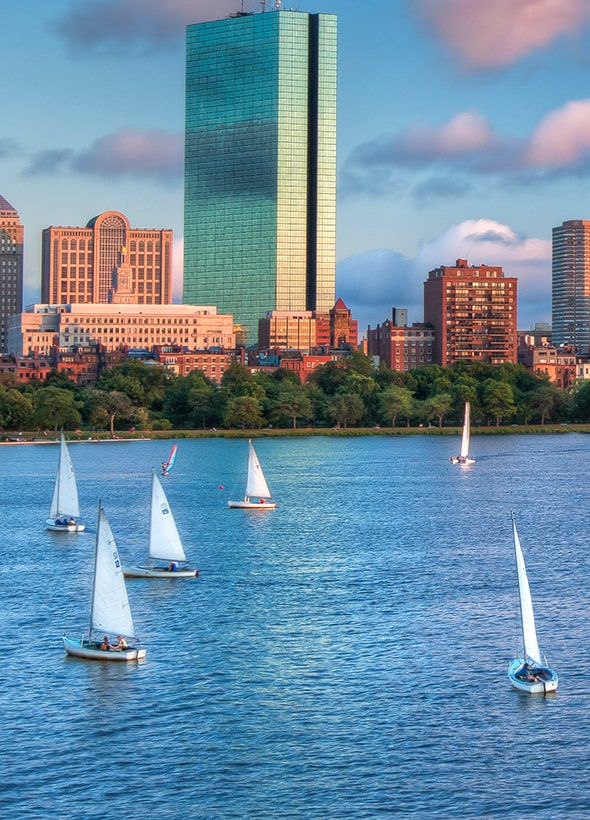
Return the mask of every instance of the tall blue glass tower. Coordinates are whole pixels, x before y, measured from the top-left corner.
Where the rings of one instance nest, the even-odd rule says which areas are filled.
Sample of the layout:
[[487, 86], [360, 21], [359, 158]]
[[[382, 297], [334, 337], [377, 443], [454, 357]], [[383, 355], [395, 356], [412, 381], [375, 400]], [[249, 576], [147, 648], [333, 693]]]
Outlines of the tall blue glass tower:
[[337, 26], [335, 15], [278, 10], [259, 14], [240, 14], [224, 19], [187, 27], [184, 263], [184, 302], [216, 305], [221, 313], [232, 313], [247, 345], [256, 344], [258, 321], [269, 311], [331, 310], [335, 299]]

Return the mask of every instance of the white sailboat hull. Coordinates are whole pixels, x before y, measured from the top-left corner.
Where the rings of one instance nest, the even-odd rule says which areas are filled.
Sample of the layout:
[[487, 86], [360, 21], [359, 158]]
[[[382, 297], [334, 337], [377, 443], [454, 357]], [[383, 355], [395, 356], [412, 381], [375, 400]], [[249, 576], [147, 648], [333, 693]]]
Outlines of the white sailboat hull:
[[521, 658], [517, 658], [512, 661], [508, 670], [508, 677], [512, 686], [518, 690], [530, 694], [544, 694], [556, 691], [558, 686], [558, 675], [554, 671], [547, 667], [537, 665], [533, 665], [530, 671], [534, 676], [540, 679], [536, 681], [527, 680], [524, 668], [525, 663], [525, 659]]
[[470, 457], [452, 456], [450, 459], [451, 463], [458, 464], [469, 465], [475, 463], [475, 458]]
[[255, 509], [259, 510], [268, 509], [275, 509], [277, 505], [272, 501], [254, 501], [247, 499], [240, 501], [236, 501], [228, 500], [228, 507], [231, 509]]
[[181, 578], [198, 577], [198, 569], [192, 568], [178, 568], [175, 570], [170, 570], [166, 567], [161, 567], [134, 566], [130, 567], [124, 567], [123, 572], [125, 577], [146, 578]]
[[119, 662], [138, 661], [145, 658], [147, 650], [142, 648], [130, 648], [123, 650], [101, 650], [99, 644], [81, 640], [68, 639], [64, 636], [62, 639], [66, 653], [71, 656], [91, 660], [95, 660], [113, 662]]
[[74, 523], [76, 524], [59, 525], [55, 523], [55, 520], [51, 519], [46, 519], [46, 529], [55, 532], [83, 532], [85, 529], [85, 525]]

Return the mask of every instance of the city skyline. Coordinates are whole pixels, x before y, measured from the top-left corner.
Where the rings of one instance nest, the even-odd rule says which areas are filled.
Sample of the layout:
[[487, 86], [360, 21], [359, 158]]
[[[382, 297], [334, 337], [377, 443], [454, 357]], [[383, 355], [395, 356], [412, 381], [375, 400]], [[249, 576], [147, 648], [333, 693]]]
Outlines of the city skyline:
[[[585, 83], [590, 52], [590, 7], [581, 0], [536, 0], [492, 0], [484, 5], [457, 0], [375, 0], [370, 6], [345, 0], [297, 3], [299, 10], [337, 14], [339, 39], [337, 262], [336, 291], [359, 321], [361, 335], [390, 316], [392, 306], [407, 307], [409, 322], [422, 320], [422, 289], [429, 270], [463, 257], [476, 264], [501, 265], [507, 275], [519, 278], [519, 328], [551, 319], [551, 230], [565, 221], [590, 217], [590, 203], [584, 189], [590, 166], [590, 104]], [[0, 128], [0, 193], [17, 209], [25, 230], [25, 303], [39, 300], [42, 230], [52, 225], [73, 225], [108, 210], [123, 211], [134, 225], [174, 229], [176, 271], [182, 268], [185, 25], [223, 17], [240, 9], [261, 13], [262, 3], [251, 0], [178, 0], [168, 9], [152, 0], [100, 0], [84, 5], [58, 0], [50, 5], [7, 6], [3, 19], [5, 62], [11, 69], [11, 107]], [[177, 298], [183, 285], [176, 272], [174, 287]], [[265, 13], [272, 13], [273, 1], [267, 0]]]

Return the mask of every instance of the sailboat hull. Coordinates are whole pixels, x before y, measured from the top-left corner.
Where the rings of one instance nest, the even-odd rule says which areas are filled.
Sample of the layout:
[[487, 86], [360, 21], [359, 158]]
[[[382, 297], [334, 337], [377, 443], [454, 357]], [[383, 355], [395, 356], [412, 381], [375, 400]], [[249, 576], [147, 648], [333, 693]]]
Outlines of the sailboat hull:
[[101, 650], [99, 644], [93, 643], [86, 641], [69, 639], [64, 636], [62, 639], [66, 653], [71, 656], [89, 660], [95, 660], [113, 662], [125, 662], [142, 660], [146, 655], [147, 650], [138, 648], [129, 648], [125, 650]]
[[475, 463], [475, 458], [467, 457], [456, 456], [452, 456], [450, 459], [451, 463], [455, 464], [459, 464], [468, 465]]
[[169, 570], [165, 567], [144, 567], [136, 566], [134, 567], [124, 567], [123, 572], [125, 577], [146, 578], [164, 578], [169, 579], [198, 577], [198, 569], [190, 568], [178, 568], [175, 570]]
[[508, 670], [508, 677], [512, 686], [518, 690], [530, 694], [546, 694], [557, 690], [558, 684], [558, 675], [554, 671], [547, 667], [533, 665], [530, 672], [540, 680], [527, 680], [524, 667], [525, 663], [525, 659], [521, 658], [517, 658], [512, 661]]
[[269, 509], [276, 509], [276, 503], [271, 501], [253, 501], [249, 500], [235, 501], [229, 500], [227, 506], [231, 509], [254, 509], [258, 510]]
[[59, 525], [55, 523], [55, 520], [51, 519], [46, 519], [46, 529], [55, 532], [83, 532], [85, 529], [85, 525], [81, 524], [73, 524]]

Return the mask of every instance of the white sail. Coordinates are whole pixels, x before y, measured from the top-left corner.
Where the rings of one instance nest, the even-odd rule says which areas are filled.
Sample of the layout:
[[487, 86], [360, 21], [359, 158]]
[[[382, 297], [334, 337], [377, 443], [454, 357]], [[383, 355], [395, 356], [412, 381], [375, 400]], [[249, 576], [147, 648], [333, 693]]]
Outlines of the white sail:
[[541, 655], [538, 644], [534, 616], [533, 606], [524, 558], [513, 515], [512, 517], [513, 533], [516, 561], [520, 603], [525, 655], [536, 663], [542, 665]]
[[467, 458], [469, 453], [470, 439], [470, 403], [466, 401], [464, 415], [464, 421], [460, 453], [460, 458]]
[[163, 559], [167, 561], [186, 562], [186, 556], [167, 498], [157, 476], [152, 471], [152, 486], [150, 519], [149, 558], [154, 559]]
[[95, 548], [95, 562], [90, 624], [90, 636], [97, 632], [105, 634], [120, 635], [130, 638], [135, 638], [134, 627], [125, 584], [122, 565], [114, 538], [104, 510], [100, 507], [99, 512]]
[[260, 497], [269, 498], [271, 495], [259, 461], [251, 441], [249, 439], [248, 465], [246, 487], [245, 493], [246, 497], [256, 496]]
[[67, 445], [62, 432], [61, 436], [59, 460], [49, 518], [54, 519], [65, 516], [79, 517], [79, 506], [77, 488], [74, 470]]

